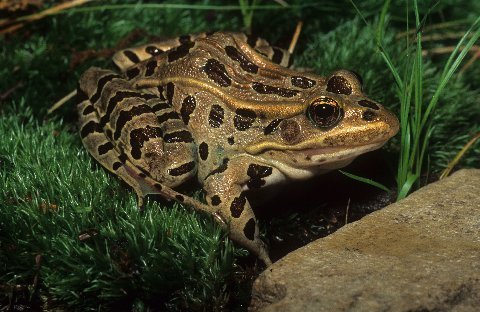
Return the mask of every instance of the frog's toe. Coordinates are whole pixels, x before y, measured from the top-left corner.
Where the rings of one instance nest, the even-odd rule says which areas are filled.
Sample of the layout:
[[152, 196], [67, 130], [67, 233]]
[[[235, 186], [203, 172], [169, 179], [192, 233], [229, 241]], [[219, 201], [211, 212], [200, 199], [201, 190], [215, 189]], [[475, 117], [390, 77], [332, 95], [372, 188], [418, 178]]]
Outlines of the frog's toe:
[[[268, 254], [268, 250], [264, 247], [266, 246], [260, 246], [258, 252], [258, 258], [264, 262], [264, 263], [267, 267], [271, 265], [272, 263], [272, 262]], [[263, 241], [262, 244], [263, 245]]]

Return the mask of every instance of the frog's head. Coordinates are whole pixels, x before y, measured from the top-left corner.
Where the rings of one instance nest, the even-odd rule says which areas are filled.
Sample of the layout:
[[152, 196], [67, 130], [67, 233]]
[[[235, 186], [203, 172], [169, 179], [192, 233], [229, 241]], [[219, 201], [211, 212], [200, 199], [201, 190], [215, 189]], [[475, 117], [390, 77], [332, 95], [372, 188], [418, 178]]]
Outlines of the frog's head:
[[317, 88], [309, 94], [305, 94], [301, 112], [291, 116], [274, 120], [277, 124], [274, 131], [270, 131], [260, 141], [247, 146], [246, 151], [259, 156], [270, 162], [286, 174], [294, 178], [308, 177], [315, 173], [321, 172], [342, 167], [348, 164], [358, 155], [380, 148], [384, 143], [398, 132], [399, 124], [397, 117], [379, 104], [369, 99], [362, 93], [361, 78], [354, 73], [346, 70], [337, 70]]

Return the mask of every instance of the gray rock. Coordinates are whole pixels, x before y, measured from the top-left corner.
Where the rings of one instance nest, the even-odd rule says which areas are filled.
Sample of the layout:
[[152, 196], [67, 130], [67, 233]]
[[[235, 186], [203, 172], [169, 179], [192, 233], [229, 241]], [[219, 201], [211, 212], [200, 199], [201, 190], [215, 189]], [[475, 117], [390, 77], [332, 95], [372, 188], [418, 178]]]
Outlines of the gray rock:
[[358, 221], [345, 226], [330, 236], [318, 240], [289, 254], [262, 273], [255, 282], [252, 293], [251, 311], [480, 311], [480, 169], [460, 170], [448, 178], [426, 186], [401, 201], [369, 215]]

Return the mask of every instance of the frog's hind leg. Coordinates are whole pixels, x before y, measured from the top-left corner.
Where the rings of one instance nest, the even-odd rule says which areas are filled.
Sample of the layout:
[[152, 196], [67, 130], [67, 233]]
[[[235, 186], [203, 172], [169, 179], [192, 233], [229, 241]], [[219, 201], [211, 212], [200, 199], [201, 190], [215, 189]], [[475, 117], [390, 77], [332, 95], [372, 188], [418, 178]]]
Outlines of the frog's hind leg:
[[[80, 100], [77, 108], [79, 115], [82, 142], [93, 157], [109, 171], [118, 176], [125, 182], [134, 189], [138, 197], [139, 207], [143, 206], [143, 198], [149, 194], [159, 194], [165, 198], [177, 201], [213, 215], [221, 225], [225, 227], [226, 223], [214, 209], [192, 198], [175, 191], [163, 181], [152, 178], [151, 173], [132, 161], [136, 158], [132, 154], [132, 150], [119, 148], [122, 144], [120, 137], [115, 140], [115, 127], [109, 127], [110, 119], [106, 119], [107, 113], [114, 119], [113, 115], [118, 114], [116, 121], [131, 117], [128, 113], [122, 117], [121, 112], [139, 112], [138, 106], [146, 110], [152, 105], [151, 114], [161, 125], [167, 123], [170, 117], [175, 124], [171, 125], [175, 134], [175, 127], [180, 125], [181, 120], [173, 116], [165, 116], [162, 124], [157, 118], [157, 112], [161, 116], [170, 109], [168, 104], [151, 94], [129, 90], [128, 86], [122, 78], [112, 72], [91, 67], [80, 80], [81, 87], [77, 91]], [[173, 169], [175, 174], [181, 181], [189, 177], [190, 171], [179, 172], [178, 167], [169, 168], [164, 169], [168, 172]], [[143, 139], [142, 144], [147, 146], [148, 134], [153, 136], [156, 132], [137, 132], [140, 136], [133, 139]], [[128, 110], [121, 106], [121, 98], [130, 100]], [[164, 128], [167, 138], [169, 133], [172, 139], [178, 141], [182, 137], [173, 135]], [[176, 150], [182, 151], [182, 146], [169, 145]], [[170, 150], [169, 155], [179, 158], [174, 152]], [[177, 163], [166, 156], [167, 162]], [[114, 108], [118, 108], [122, 111], [116, 113]], [[191, 146], [186, 146], [187, 151], [192, 150]], [[110, 92], [120, 87], [120, 91]], [[141, 142], [129, 142], [134, 145]], [[178, 173], [184, 173], [181, 177]], [[168, 151], [168, 141], [166, 145]], [[174, 180], [174, 184], [179, 182]]]
[[174, 38], [164, 39], [166, 40], [151, 43], [118, 51], [119, 52], [115, 53], [112, 59], [115, 65], [123, 72], [136, 64], [161, 54], [172, 49], [189, 42], [194, 41], [198, 38], [202, 38], [207, 35], [204, 33], [193, 35], [187, 35]]
[[282, 66], [286, 67], [290, 67], [293, 62], [293, 58], [291, 53], [284, 49], [275, 46], [271, 46], [269, 42], [262, 38], [251, 35], [237, 34], [235, 37], [245, 42], [258, 52], [264, 56], [271, 61]]
[[[174, 200], [182, 204], [188, 205], [198, 210], [211, 214], [222, 227], [227, 228], [227, 223], [215, 209], [196, 200], [175, 191], [162, 183], [151, 178], [148, 173], [133, 164], [124, 153], [119, 153], [112, 145], [111, 141], [101, 132], [98, 126], [94, 126], [96, 131], [92, 131], [85, 135], [90, 125], [96, 121], [92, 111], [81, 118], [82, 139], [84, 144], [89, 150], [92, 156], [109, 171], [118, 176], [136, 192], [139, 208], [143, 207], [145, 196], [151, 194], [158, 194], [167, 199]], [[78, 108], [79, 112], [87, 112], [91, 111], [92, 104], [87, 98], [78, 104]], [[96, 146], [99, 148], [89, 148], [89, 146]]]

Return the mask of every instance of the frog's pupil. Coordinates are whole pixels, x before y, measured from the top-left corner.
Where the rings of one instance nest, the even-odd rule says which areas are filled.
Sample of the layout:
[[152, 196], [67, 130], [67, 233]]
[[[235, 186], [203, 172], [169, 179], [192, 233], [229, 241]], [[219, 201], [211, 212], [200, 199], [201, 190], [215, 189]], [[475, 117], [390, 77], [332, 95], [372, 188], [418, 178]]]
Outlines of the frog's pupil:
[[315, 110], [314, 115], [315, 113], [316, 118], [323, 119], [327, 119], [333, 115], [334, 113], [334, 109], [332, 105], [325, 104], [315, 105]]

